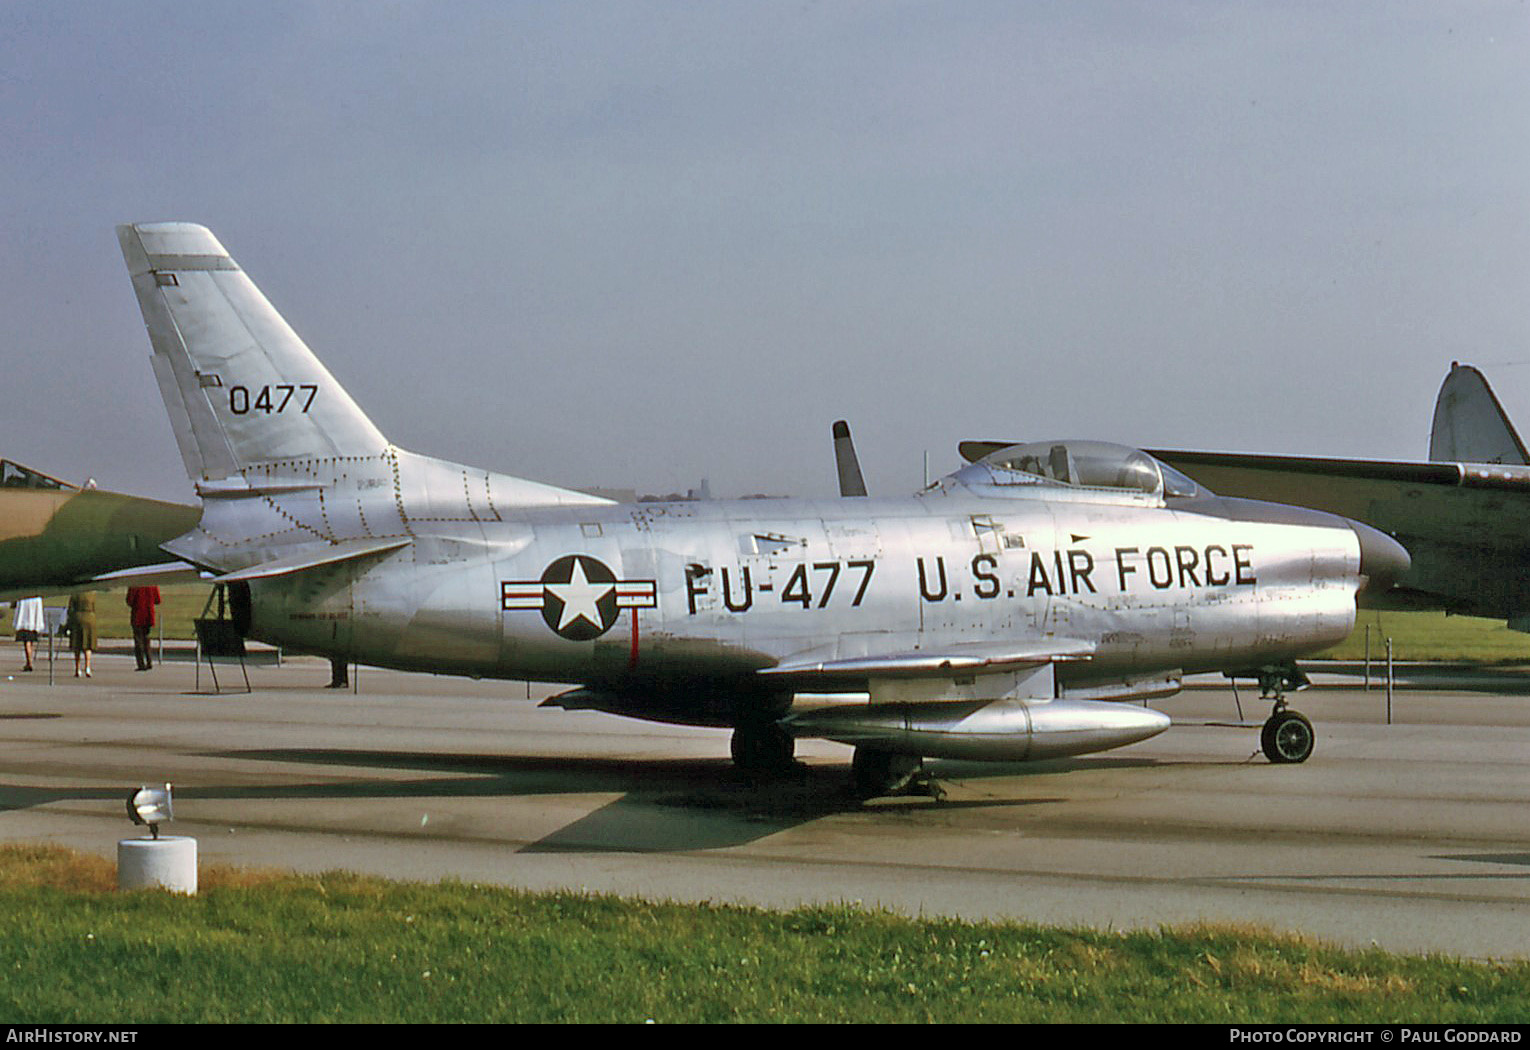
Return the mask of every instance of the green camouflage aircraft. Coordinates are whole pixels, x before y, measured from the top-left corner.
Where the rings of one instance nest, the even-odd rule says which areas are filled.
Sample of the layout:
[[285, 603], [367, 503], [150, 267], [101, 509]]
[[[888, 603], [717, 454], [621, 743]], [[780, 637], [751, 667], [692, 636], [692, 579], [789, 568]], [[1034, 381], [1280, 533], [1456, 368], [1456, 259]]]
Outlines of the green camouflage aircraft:
[[159, 545], [196, 528], [202, 512], [199, 507], [159, 501], [73, 485], [11, 461], [0, 459], [0, 601], [39, 594], [55, 593], [163, 579], [162, 574], [194, 575], [188, 567], [169, 558]]
[[1439, 391], [1432, 422], [1428, 461], [1376, 461], [1200, 451], [1157, 450], [1150, 453], [1222, 494], [1286, 502], [1326, 510], [1366, 522], [1399, 540], [1412, 555], [1412, 566], [1393, 590], [1372, 600], [1378, 608], [1443, 608], [1450, 612], [1505, 620], [1511, 629], [1530, 632], [1530, 514], [1530, 454], [1480, 369], [1454, 361]]

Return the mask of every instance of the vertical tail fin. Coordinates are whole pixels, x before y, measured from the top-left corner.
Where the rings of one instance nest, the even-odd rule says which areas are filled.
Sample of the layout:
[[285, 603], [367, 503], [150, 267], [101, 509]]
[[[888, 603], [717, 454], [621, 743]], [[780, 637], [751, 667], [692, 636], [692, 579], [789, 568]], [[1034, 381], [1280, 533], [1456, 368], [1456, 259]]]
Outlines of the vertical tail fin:
[[866, 497], [867, 491], [848, 425], [844, 420], [834, 422], [832, 429], [839, 485], [841, 497]]
[[388, 446], [385, 438], [277, 312], [207, 228], [187, 223], [119, 225], [118, 236], [153, 347], [153, 366], [187, 470], [193, 481], [214, 481], [236, 475], [249, 466], [281, 460], [380, 455]]
[[1475, 367], [1454, 363], [1440, 389], [1433, 418], [1429, 455], [1430, 461], [1530, 465], [1530, 456], [1515, 429], [1482, 373]]

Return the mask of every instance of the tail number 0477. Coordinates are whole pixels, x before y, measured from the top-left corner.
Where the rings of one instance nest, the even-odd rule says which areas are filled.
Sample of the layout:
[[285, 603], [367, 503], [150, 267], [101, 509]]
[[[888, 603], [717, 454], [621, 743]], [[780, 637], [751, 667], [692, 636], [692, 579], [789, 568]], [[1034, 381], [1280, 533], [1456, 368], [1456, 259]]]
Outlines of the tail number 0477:
[[290, 408], [295, 411], [308, 412], [315, 398], [319, 388], [317, 384], [278, 384], [259, 387], [252, 393], [251, 388], [241, 385], [234, 385], [229, 388], [229, 410], [236, 415], [243, 415], [254, 411], [268, 414], [285, 412]]

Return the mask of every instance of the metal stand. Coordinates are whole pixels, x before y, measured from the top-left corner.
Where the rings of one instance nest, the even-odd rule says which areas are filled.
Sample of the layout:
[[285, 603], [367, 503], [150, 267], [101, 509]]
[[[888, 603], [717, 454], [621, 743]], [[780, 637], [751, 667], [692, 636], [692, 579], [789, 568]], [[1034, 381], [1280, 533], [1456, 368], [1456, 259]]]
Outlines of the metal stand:
[[1392, 725], [1392, 715], [1394, 682], [1393, 639], [1388, 635], [1386, 642], [1386, 724]]
[[[202, 658], [205, 654], [213, 680], [215, 693], [222, 692], [216, 674], [215, 657], [237, 657], [248, 693], [252, 691], [245, 662], [245, 649], [243, 637], [229, 614], [224, 585], [216, 585], [209, 595], [201, 616], [194, 620], [197, 642], [197, 667], [196, 688], [200, 691], [200, 667]], [[209, 616], [215, 601], [217, 605], [215, 616]]]
[[1364, 642], [1364, 682], [1363, 687], [1364, 691], [1369, 691], [1371, 687], [1371, 649], [1370, 645], [1371, 633], [1371, 628], [1368, 623], [1365, 627]]
[[62, 608], [45, 608], [44, 613], [48, 639], [49, 686], [55, 685], [55, 639], [63, 631], [66, 620], [67, 610]]

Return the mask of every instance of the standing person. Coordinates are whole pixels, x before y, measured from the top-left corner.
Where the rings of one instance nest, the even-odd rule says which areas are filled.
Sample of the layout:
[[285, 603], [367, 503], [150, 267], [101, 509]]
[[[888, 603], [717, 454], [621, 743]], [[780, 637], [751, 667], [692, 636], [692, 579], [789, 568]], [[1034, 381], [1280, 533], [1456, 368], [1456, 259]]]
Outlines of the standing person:
[[145, 671], [151, 669], [150, 633], [156, 622], [155, 606], [161, 602], [158, 586], [130, 587], [127, 592], [126, 603], [131, 611], [130, 618], [134, 639], [134, 648], [138, 671]]
[[16, 639], [23, 645], [25, 664], [23, 670], [27, 672], [33, 671], [33, 662], [38, 638], [46, 629], [41, 597], [28, 597], [15, 602], [13, 624]]
[[96, 644], [96, 594], [92, 592], [82, 592], [71, 596], [68, 608], [68, 622], [70, 641], [75, 663], [75, 677], [81, 677], [83, 657], [83, 675], [88, 678], [92, 676], [92, 654]]

